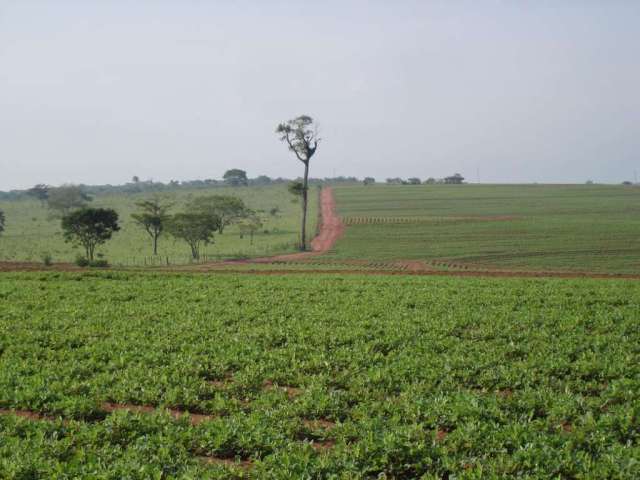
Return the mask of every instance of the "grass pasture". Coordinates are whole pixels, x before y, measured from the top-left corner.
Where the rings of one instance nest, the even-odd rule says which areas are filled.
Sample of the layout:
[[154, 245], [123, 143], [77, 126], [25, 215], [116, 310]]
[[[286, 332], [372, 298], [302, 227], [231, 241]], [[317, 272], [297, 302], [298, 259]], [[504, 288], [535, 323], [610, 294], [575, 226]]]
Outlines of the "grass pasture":
[[335, 258], [359, 258], [373, 260], [422, 260], [441, 265], [464, 265], [476, 268], [496, 268], [522, 270], [544, 270], [640, 273], [640, 188], [634, 187], [594, 185], [444, 185], [397, 186], [366, 186], [338, 187], [334, 189], [339, 213], [347, 226], [344, 237], [336, 244]]
[[[0, 279], [0, 430], [0, 478], [243, 478], [460, 478], [638, 478], [640, 474], [640, 350], [640, 283], [620, 280], [485, 279], [347, 276], [287, 276], [144, 274], [116, 272], [48, 273], [1, 274]], [[31, 412], [32, 420], [7, 413], [10, 408]], [[177, 417], [187, 411], [203, 417]]]
[[[211, 194], [234, 195], [242, 198], [250, 208], [263, 210], [264, 228], [254, 236], [254, 244], [250, 245], [249, 236], [240, 240], [237, 226], [226, 227], [224, 235], [215, 235], [215, 244], [205, 247], [206, 254], [210, 259], [221, 258], [270, 255], [294, 250], [299, 237], [301, 204], [292, 202], [292, 197], [283, 185], [277, 186], [233, 188], [221, 187], [206, 189], [180, 190], [162, 195], [175, 204], [172, 212], [180, 211], [191, 197]], [[64, 242], [60, 226], [60, 220], [51, 217], [51, 212], [35, 200], [0, 201], [0, 208], [6, 215], [6, 230], [0, 237], [0, 261], [40, 261], [44, 254], [50, 254], [55, 262], [73, 261], [82, 250]], [[166, 265], [167, 256], [171, 264], [190, 263], [189, 247], [183, 241], [176, 241], [168, 235], [161, 237], [159, 245], [159, 258], [152, 259], [151, 242], [145, 231], [134, 223], [130, 215], [136, 211], [135, 203], [149, 196], [148, 194], [97, 195], [90, 205], [97, 207], [107, 207], [115, 209], [120, 217], [121, 231], [114, 234], [114, 238], [98, 249], [112, 264], [125, 266]], [[315, 188], [310, 196], [308, 233], [314, 235], [318, 201]], [[280, 212], [276, 217], [269, 215], [269, 209], [278, 207]]]

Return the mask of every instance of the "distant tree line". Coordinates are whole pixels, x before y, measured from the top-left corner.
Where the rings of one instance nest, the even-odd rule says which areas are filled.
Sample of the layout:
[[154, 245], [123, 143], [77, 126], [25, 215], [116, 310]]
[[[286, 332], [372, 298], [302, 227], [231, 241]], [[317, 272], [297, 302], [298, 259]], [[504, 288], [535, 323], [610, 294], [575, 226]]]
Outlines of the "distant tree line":
[[[243, 180], [242, 176], [232, 176], [222, 180], [213, 179], [160, 182], [149, 180], [140, 180], [135, 176], [131, 182], [118, 185], [91, 185], [77, 184], [86, 195], [93, 196], [103, 194], [159, 193], [166, 193], [183, 189], [205, 189], [234, 186], [238, 187], [255, 186], [286, 185], [293, 181], [302, 181], [302, 177], [294, 178], [287, 178], [281, 177], [273, 178], [265, 175], [261, 175], [254, 178], [247, 178]], [[32, 198], [40, 201], [43, 205], [47, 204], [49, 193], [57, 187], [39, 184], [29, 189], [0, 191], [0, 200], [19, 200], [27, 198]], [[321, 178], [308, 177], [308, 185], [360, 183], [359, 178], [352, 176], [338, 176]]]
[[[411, 177], [406, 179], [406, 180], [399, 177], [391, 178], [386, 178], [386, 183], [390, 185], [419, 185], [424, 184], [428, 185], [441, 184], [463, 184], [465, 179], [461, 174], [455, 173], [453, 175], [438, 179], [431, 177], [423, 181], [417, 177]], [[366, 179], [365, 180], [365, 184], [367, 184]]]

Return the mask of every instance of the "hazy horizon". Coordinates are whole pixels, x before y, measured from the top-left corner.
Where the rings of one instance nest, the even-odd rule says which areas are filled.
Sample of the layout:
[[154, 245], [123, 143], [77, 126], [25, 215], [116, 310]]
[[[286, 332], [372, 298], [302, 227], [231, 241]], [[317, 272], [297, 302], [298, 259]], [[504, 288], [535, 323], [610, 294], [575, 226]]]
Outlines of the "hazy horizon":
[[312, 161], [311, 176], [436, 177], [459, 172], [472, 182], [493, 183], [621, 183], [640, 171], [640, 2], [582, 0], [509, 2], [497, 0], [473, 1], [327, 2], [312, 5], [293, 1], [165, 2], [28, 1], [0, 1], [0, 190], [29, 187], [36, 183], [122, 184], [137, 176], [158, 181], [218, 178], [229, 168], [243, 168], [250, 176], [295, 177], [301, 174], [300, 164], [273, 133], [278, 123], [303, 113], [317, 119], [323, 141]]

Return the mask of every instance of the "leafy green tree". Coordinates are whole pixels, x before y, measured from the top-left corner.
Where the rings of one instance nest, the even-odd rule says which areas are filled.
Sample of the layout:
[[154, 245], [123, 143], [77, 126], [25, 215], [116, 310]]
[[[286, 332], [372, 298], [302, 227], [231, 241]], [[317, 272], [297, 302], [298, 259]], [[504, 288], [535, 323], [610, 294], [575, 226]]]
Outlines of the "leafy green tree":
[[98, 208], [85, 208], [74, 211], [64, 216], [61, 223], [65, 241], [73, 243], [84, 247], [87, 259], [92, 262], [94, 258], [95, 249], [97, 245], [103, 244], [112, 237], [113, 233], [120, 230], [118, 223], [118, 215], [116, 211], [112, 209]]
[[46, 205], [49, 195], [49, 187], [44, 184], [38, 184], [33, 187], [27, 190], [27, 194], [35, 198], [40, 201], [42, 206]]
[[153, 199], [141, 201], [136, 203], [140, 210], [140, 212], [131, 215], [134, 221], [145, 230], [152, 239], [153, 255], [158, 255], [158, 241], [163, 232], [170, 217], [168, 211], [172, 205], [168, 203], [164, 203], [158, 198], [151, 198]]
[[370, 185], [374, 185], [375, 183], [375, 178], [371, 177], [365, 177], [363, 181], [363, 183], [365, 186]]
[[214, 242], [214, 234], [219, 228], [220, 218], [214, 215], [190, 212], [192, 213], [179, 213], [172, 216], [167, 224], [167, 231], [173, 236], [178, 239], [184, 240], [189, 246], [191, 250], [192, 258], [197, 261], [200, 257], [200, 248], [202, 244], [206, 245]]
[[447, 184], [460, 184], [464, 183], [464, 177], [459, 173], [455, 173], [454, 175], [450, 176], [444, 178], [444, 183]]
[[229, 185], [234, 187], [239, 186], [248, 186], [248, 180], [246, 171], [239, 169], [231, 169], [227, 170], [223, 176], [224, 181]]
[[65, 185], [57, 188], [52, 188], [48, 190], [48, 199], [47, 199], [49, 208], [64, 216], [73, 210], [86, 207], [87, 205], [92, 199], [89, 195], [84, 192], [81, 186], [73, 185]]
[[189, 203], [188, 207], [189, 211], [218, 217], [219, 221], [218, 233], [223, 234], [226, 227], [238, 221], [244, 217], [248, 211], [246, 206], [242, 199], [238, 197], [225, 195], [209, 195], [195, 198]]
[[240, 233], [240, 238], [242, 238], [248, 234], [250, 238], [250, 245], [253, 245], [254, 234], [260, 229], [263, 225], [262, 221], [259, 215], [255, 212], [251, 211], [240, 221], [238, 225]]
[[414, 177], [412, 177], [407, 179], [407, 183], [410, 185], [420, 185], [421, 183], [421, 182], [420, 178]]
[[309, 165], [310, 161], [317, 149], [320, 139], [317, 133], [317, 129], [312, 118], [306, 115], [302, 115], [283, 123], [279, 124], [276, 129], [276, 133], [280, 135], [280, 140], [286, 143], [289, 149], [304, 166], [302, 201], [302, 212], [301, 239], [300, 250], [306, 250], [306, 222], [308, 206], [308, 185]]

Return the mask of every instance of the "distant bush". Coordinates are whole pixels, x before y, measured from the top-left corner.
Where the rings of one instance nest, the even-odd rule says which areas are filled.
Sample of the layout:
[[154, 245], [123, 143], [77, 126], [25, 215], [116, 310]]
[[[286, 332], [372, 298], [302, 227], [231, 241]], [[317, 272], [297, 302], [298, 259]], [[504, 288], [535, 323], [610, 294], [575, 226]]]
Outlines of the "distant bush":
[[88, 267], [90, 262], [89, 261], [87, 258], [81, 255], [78, 255], [76, 258], [74, 263], [78, 266], [81, 267]]
[[47, 253], [44, 253], [41, 258], [44, 265], [47, 266], [51, 266], [53, 262], [53, 260], [51, 254]]
[[97, 259], [99, 260], [94, 260], [89, 262], [89, 266], [91, 267], [98, 268], [104, 268], [109, 267], [109, 262], [105, 259]]
[[79, 255], [76, 257], [75, 264], [78, 266], [83, 268], [87, 267], [100, 268], [104, 268], [109, 267], [109, 262], [105, 259], [88, 260], [86, 257]]

